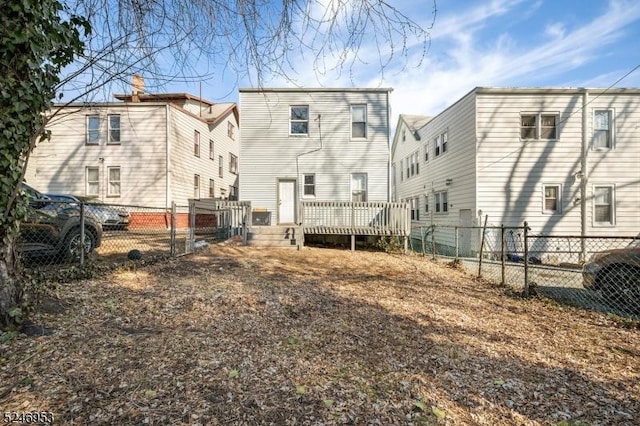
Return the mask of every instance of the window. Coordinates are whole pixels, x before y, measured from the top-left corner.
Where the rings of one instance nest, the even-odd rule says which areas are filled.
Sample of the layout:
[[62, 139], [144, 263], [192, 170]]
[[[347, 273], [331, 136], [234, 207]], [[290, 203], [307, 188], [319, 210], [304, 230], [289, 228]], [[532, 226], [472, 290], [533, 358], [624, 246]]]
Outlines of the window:
[[414, 159], [416, 171], [416, 175], [419, 174], [419, 151], [416, 151], [414, 154]]
[[430, 145], [426, 144], [424, 146], [424, 161], [425, 163], [429, 161], [429, 146]]
[[557, 137], [557, 114], [521, 114], [521, 139], [526, 140], [536, 139], [555, 140]]
[[303, 177], [303, 195], [306, 196], [311, 197], [315, 197], [316, 193], [315, 192], [315, 175], [313, 174], [305, 174]]
[[351, 105], [351, 117], [352, 129], [351, 138], [367, 138], [367, 105]]
[[443, 153], [447, 152], [447, 145], [448, 137], [448, 133], [446, 130], [441, 136], [441, 140], [442, 146], [441, 153]]
[[391, 168], [392, 187], [394, 189], [397, 184], [396, 169], [396, 164], [394, 163], [392, 163]]
[[223, 176], [223, 156], [220, 155], [218, 158], [218, 174], [221, 179]]
[[236, 186], [230, 185], [229, 188], [229, 200], [232, 201], [237, 201], [238, 199], [238, 190]]
[[613, 115], [611, 110], [596, 110], [594, 113], [594, 131], [592, 149], [596, 150], [609, 149], [613, 148], [613, 122], [612, 117]]
[[235, 139], [235, 126], [230, 122], [228, 122], [228, 137], [232, 139]]
[[416, 175], [415, 174], [415, 168], [416, 166], [415, 161], [413, 153], [409, 158], [410, 158], [410, 176]]
[[441, 146], [440, 135], [437, 135], [434, 141], [435, 151], [435, 155], [437, 158], [440, 154]]
[[108, 167], [108, 183], [107, 196], [121, 196], [121, 170], [119, 166], [117, 167]]
[[199, 199], [200, 197], [200, 175], [196, 174], [194, 176], [194, 197], [195, 199]]
[[411, 176], [410, 172], [411, 168], [411, 157], [407, 157], [405, 161], [406, 161], [406, 175], [407, 179]]
[[427, 195], [424, 196], [425, 202], [425, 213], [428, 213], [429, 211], [429, 196]]
[[308, 135], [309, 125], [309, 113], [308, 106], [290, 106], [290, 135]]
[[403, 161], [405, 161], [401, 159], [400, 161], [400, 165], [399, 169], [400, 173], [400, 181], [402, 182], [404, 179], [404, 174]]
[[406, 140], [406, 130], [403, 129], [402, 132], [402, 142], [405, 142]]
[[108, 133], [109, 137], [108, 139], [108, 143], [115, 144], [119, 144], [121, 140], [121, 122], [119, 114], [114, 114], [112, 115], [108, 115]]
[[100, 136], [99, 133], [100, 120], [98, 115], [88, 115], [86, 123], [86, 144], [98, 144]]
[[229, 153], [229, 169], [230, 173], [237, 174], [238, 172], [238, 158], [236, 155]]
[[198, 131], [194, 131], [194, 154], [196, 157], [200, 157], [200, 134]]
[[351, 201], [358, 202], [367, 202], [367, 173], [353, 173], [351, 176], [351, 190], [352, 194]]
[[410, 199], [411, 211], [411, 220], [414, 221], [419, 221], [419, 199], [420, 198], [417, 197]]
[[441, 134], [437, 136], [436, 136], [434, 144], [435, 146], [435, 156], [437, 157], [443, 154], [447, 151], [447, 146], [448, 132], [446, 131]]
[[215, 183], [214, 179], [209, 179], [209, 198], [215, 198]]
[[447, 191], [441, 191], [443, 192], [438, 192], [434, 194], [435, 209], [435, 213], [444, 213], [448, 212], [448, 196]]
[[552, 214], [561, 213], [561, 185], [543, 185], [543, 213]]
[[86, 196], [99, 196], [99, 167], [86, 167]]
[[610, 185], [602, 186], [594, 186], [594, 225], [615, 225], [614, 206], [614, 187]]
[[209, 158], [213, 160], [215, 159], [214, 152], [214, 142], [213, 140], [209, 140]]

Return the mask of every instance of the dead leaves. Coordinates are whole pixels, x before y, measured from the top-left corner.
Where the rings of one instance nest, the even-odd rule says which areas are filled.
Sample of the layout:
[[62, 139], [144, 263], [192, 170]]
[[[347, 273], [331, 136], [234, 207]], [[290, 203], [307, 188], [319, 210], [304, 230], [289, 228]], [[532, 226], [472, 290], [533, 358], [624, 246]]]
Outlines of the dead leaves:
[[640, 386], [637, 329], [622, 329], [598, 314], [557, 307], [538, 300], [509, 299], [497, 289], [465, 276], [463, 272], [421, 257], [323, 249], [285, 250], [262, 250], [226, 244], [187, 257], [114, 275], [111, 279], [69, 283], [58, 287], [60, 309], [43, 309], [34, 319], [51, 333], [41, 336], [22, 336], [0, 343], [0, 405], [7, 410], [51, 410], [62, 424], [412, 424], [632, 424], [640, 418]]

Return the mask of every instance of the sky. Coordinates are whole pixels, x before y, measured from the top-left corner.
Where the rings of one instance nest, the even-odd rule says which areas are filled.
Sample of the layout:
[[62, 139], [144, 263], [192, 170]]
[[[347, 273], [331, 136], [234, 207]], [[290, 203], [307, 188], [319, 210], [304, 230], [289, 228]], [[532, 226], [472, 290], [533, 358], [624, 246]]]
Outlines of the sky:
[[[401, 0], [394, 2], [425, 28], [433, 24], [429, 49], [421, 65], [416, 67], [417, 60], [410, 56], [406, 65], [401, 58], [390, 64], [383, 76], [375, 62], [358, 64], [350, 75], [329, 73], [318, 78], [306, 60], [296, 64], [295, 83], [275, 76], [263, 85], [270, 87], [393, 87], [391, 100], [394, 125], [398, 114], [436, 115], [477, 86], [540, 87], [640, 87], [640, 69], [632, 70], [640, 65], [640, 0], [437, 0], [435, 22], [431, 0]], [[192, 93], [216, 102], [237, 102], [238, 90], [229, 90], [229, 86], [252, 87], [248, 79], [237, 82], [233, 75], [192, 84], [173, 83], [167, 90]], [[367, 55], [373, 48], [365, 44], [360, 47], [361, 56]]]

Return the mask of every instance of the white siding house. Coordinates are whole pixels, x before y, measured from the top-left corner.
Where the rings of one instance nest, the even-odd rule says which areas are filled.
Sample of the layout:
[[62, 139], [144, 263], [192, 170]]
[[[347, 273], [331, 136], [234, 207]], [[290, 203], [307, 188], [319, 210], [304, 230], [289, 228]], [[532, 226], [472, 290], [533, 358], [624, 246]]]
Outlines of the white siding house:
[[[405, 116], [400, 117], [392, 148], [395, 173], [393, 191], [396, 200], [418, 199], [419, 218], [413, 223], [416, 228], [433, 224], [460, 226], [479, 225], [487, 215], [489, 225], [521, 226], [527, 221], [532, 233], [552, 235], [633, 236], [640, 232], [640, 95], [640, 89], [501, 88], [484, 88], [478, 87], [418, 128], [416, 137], [403, 140], [402, 132], [409, 134]], [[412, 173], [411, 152], [419, 152], [419, 169]]]
[[186, 94], [137, 94], [131, 95], [115, 95], [119, 102], [61, 105], [46, 128], [51, 131], [51, 139], [38, 145], [30, 157], [25, 180], [44, 193], [61, 193], [94, 197], [106, 203], [167, 208], [173, 202], [185, 206], [190, 198], [232, 198], [238, 196], [238, 156], [239, 152], [238, 111], [234, 103], [217, 104]]
[[251, 201], [254, 210], [271, 213], [271, 224], [288, 224], [297, 222], [298, 207], [301, 200], [334, 201], [388, 201], [389, 131], [389, 89], [240, 89], [239, 102], [242, 113], [240, 168], [241, 177], [240, 186], [241, 199]]

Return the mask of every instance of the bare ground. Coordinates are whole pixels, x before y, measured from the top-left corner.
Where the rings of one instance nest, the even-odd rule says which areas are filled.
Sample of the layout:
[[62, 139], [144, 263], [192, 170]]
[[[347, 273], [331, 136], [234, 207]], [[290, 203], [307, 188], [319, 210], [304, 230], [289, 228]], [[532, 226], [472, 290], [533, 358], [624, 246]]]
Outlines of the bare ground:
[[140, 269], [118, 272], [105, 279], [61, 284], [33, 318], [46, 335], [22, 336], [0, 346], [0, 410], [18, 412], [53, 411], [57, 424], [155, 424], [298, 424], [625, 425], [640, 424], [640, 330], [623, 327], [601, 314], [556, 305], [544, 300], [506, 296], [504, 289], [481, 282], [448, 265], [417, 256], [307, 248], [300, 251], [246, 248], [232, 243], [213, 246], [205, 252]]

